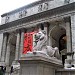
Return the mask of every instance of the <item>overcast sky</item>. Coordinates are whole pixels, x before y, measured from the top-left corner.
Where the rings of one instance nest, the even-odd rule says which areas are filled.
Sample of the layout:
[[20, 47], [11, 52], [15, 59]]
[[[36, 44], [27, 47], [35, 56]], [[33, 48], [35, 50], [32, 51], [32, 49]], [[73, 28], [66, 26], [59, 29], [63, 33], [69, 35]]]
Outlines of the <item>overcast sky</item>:
[[5, 13], [13, 10], [23, 6], [33, 2], [37, 1], [39, 0], [1, 0], [0, 3], [0, 24], [1, 22], [1, 15]]

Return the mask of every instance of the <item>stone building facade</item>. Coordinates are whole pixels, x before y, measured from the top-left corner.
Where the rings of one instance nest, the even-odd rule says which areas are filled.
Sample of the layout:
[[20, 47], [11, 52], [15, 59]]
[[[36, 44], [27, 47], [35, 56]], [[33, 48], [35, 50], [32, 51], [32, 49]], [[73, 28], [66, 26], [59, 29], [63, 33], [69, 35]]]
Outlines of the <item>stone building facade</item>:
[[[60, 62], [61, 60], [64, 67], [62, 67], [59, 71], [59, 69], [53, 73], [51, 74], [46, 74], [49, 75], [66, 75], [71, 74], [69, 75], [74, 75], [75, 71], [75, 70], [71, 68], [75, 68], [75, 1], [73, 0], [41, 0], [42, 1], [38, 1], [21, 8], [15, 10], [8, 13], [6, 13], [1, 16], [2, 18], [0, 28], [0, 48], [1, 52], [0, 57], [0, 66], [4, 66], [6, 67], [6, 71], [5, 75], [9, 75], [11, 66], [14, 62], [16, 65], [18, 60], [21, 64], [20, 60], [23, 59], [24, 59], [25, 54], [22, 54], [23, 46], [24, 37], [24, 33], [31, 32], [38, 30], [45, 30], [47, 35], [47, 40], [48, 38], [47, 44], [48, 46], [57, 47], [59, 48], [59, 52], [61, 56]], [[20, 75], [25, 75], [24, 73], [22, 74], [20, 72]], [[35, 74], [25, 74], [28, 75], [33, 75]], [[42, 75], [44, 74], [42, 74], [41, 73], [39, 74]], [[38, 74], [36, 74], [36, 75], [40, 75]], [[21, 69], [22, 71], [22, 66]], [[40, 59], [42, 59], [41, 57]]]

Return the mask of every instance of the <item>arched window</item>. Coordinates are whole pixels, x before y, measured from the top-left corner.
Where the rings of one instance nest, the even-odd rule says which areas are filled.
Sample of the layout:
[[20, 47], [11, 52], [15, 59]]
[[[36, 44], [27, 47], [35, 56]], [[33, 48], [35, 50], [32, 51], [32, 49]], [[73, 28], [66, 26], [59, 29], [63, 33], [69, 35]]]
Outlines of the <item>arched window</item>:
[[54, 27], [53, 28], [50, 33], [51, 40], [50, 40], [53, 48], [54, 47], [58, 47], [59, 49], [59, 51], [62, 57], [62, 60], [63, 66], [66, 58], [65, 52], [66, 54], [67, 50], [67, 43], [66, 30], [64, 27], [60, 26], [56, 26]]

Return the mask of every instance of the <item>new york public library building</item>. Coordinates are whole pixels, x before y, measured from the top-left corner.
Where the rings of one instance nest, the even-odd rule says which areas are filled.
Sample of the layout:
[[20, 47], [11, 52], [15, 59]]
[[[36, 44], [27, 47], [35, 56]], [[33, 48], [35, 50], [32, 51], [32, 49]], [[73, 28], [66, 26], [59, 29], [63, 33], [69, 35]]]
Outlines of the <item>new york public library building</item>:
[[0, 48], [1, 52], [0, 57], [0, 70], [3, 74], [4, 75], [75, 75], [75, 1], [73, 0], [41, 0], [39, 1], [38, 1], [23, 7], [7, 13], [6, 13], [0, 16], [3, 18], [1, 19], [0, 32]]

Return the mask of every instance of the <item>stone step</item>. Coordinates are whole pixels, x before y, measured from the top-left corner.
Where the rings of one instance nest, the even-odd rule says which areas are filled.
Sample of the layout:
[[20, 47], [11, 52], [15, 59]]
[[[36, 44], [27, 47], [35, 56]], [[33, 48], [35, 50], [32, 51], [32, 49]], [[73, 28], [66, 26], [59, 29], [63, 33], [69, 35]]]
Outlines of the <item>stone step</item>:
[[75, 75], [75, 68], [69, 68], [65, 69], [60, 69], [56, 70], [55, 75]]

